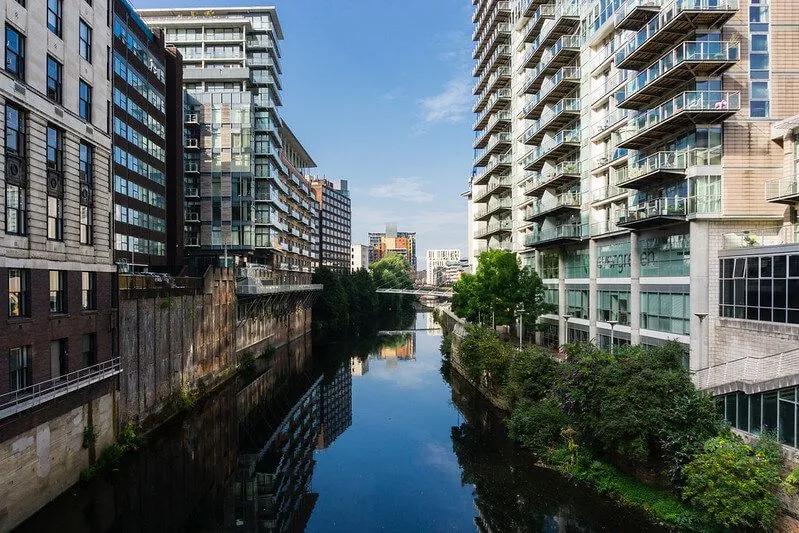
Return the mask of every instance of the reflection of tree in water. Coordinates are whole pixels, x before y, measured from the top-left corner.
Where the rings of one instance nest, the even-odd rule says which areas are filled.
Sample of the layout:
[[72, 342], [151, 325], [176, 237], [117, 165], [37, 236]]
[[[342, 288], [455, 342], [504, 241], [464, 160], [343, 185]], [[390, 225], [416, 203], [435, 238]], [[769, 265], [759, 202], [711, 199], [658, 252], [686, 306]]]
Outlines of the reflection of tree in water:
[[[509, 440], [500, 414], [487, 402], [456, 371], [449, 372], [444, 364], [441, 372], [450, 374], [453, 402], [464, 417], [463, 423], [452, 428], [451, 434], [454, 450], [462, 470], [462, 483], [474, 485], [475, 504], [479, 515], [474, 519], [479, 531], [495, 533], [509, 531], [558, 533], [603, 531], [626, 532], [641, 531], [645, 522], [600, 497], [586, 488], [572, 485], [556, 472], [535, 466], [532, 455], [518, 448]], [[646, 531], [661, 531], [657, 528], [646, 525]]]

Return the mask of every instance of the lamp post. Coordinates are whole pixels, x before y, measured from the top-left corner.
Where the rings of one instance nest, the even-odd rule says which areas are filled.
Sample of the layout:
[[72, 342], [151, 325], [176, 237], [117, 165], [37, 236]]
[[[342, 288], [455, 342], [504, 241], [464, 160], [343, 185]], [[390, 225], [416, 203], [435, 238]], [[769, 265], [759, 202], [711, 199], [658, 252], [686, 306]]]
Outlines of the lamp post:
[[573, 317], [569, 314], [568, 314], [561, 315], [565, 322], [565, 333], [564, 337], [566, 342], [562, 343], [567, 345], [568, 341], [568, 325], [569, 319]]
[[525, 310], [523, 303], [519, 303], [516, 308], [516, 313], [515, 313], [518, 318], [519, 322], [519, 350], [522, 351], [523, 341], [523, 315]]
[[[708, 313], [693, 313], [699, 320], [699, 331], [698, 364], [700, 369], [704, 363], [703, 361], [704, 353], [703, 339], [704, 335], [703, 323], [704, 319], [708, 316]], [[690, 366], [690, 360], [689, 362], [689, 368]]]
[[607, 322], [609, 325], [611, 329], [610, 342], [610, 354], [612, 355], [614, 351], [614, 329], [618, 322], [617, 320], [608, 320]]

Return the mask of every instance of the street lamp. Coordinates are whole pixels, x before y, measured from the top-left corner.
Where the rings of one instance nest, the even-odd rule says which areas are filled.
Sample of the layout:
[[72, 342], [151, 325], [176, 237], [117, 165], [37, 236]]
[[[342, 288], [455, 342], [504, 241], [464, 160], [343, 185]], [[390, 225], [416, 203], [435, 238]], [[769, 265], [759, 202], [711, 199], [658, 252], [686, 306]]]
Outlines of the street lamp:
[[607, 322], [609, 325], [611, 329], [610, 342], [610, 353], [612, 356], [614, 349], [614, 330], [615, 326], [619, 323], [617, 320], [608, 320]]
[[567, 344], [568, 342], [568, 323], [570, 318], [573, 316], [569, 314], [565, 314], [560, 316], [565, 320], [565, 342], [562, 344]]
[[[693, 313], [699, 320], [699, 337], [698, 360], [698, 364], [703, 366], [704, 351], [703, 340], [704, 334], [703, 325], [703, 321], [708, 315], [708, 313]], [[689, 366], [690, 368], [690, 361]]]
[[519, 350], [522, 351], [523, 337], [523, 315], [525, 311], [523, 303], [519, 303], [516, 308], [516, 312], [515, 313], [519, 320]]

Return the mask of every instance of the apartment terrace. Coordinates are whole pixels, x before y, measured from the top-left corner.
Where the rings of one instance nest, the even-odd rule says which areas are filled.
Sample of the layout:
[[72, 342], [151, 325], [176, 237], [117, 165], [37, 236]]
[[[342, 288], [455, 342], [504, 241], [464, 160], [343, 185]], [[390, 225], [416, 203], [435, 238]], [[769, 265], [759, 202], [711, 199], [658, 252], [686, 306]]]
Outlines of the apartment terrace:
[[546, 199], [536, 199], [525, 211], [524, 216], [524, 220], [530, 222], [538, 221], [550, 216], [555, 216], [570, 213], [579, 213], [581, 206], [581, 199], [579, 193], [569, 192], [565, 192]]
[[537, 175], [525, 188], [524, 193], [529, 196], [540, 196], [547, 189], [561, 186], [579, 179], [581, 175], [581, 166], [579, 161], [564, 161], [559, 163], [548, 171]]
[[667, 51], [700, 28], [713, 28], [722, 25], [738, 11], [738, 0], [672, 0], [661, 9], [660, 13], [629, 39], [616, 55], [616, 64], [620, 69], [641, 70], [654, 62]]
[[656, 142], [662, 142], [677, 135], [682, 131], [697, 124], [708, 124], [720, 122], [736, 113], [740, 108], [740, 92], [718, 91], [686, 91], [655, 108], [641, 112], [631, 118], [618, 147], [640, 150]]
[[721, 165], [721, 147], [716, 147], [709, 149], [702, 148], [685, 151], [664, 151], [655, 153], [635, 162], [630, 162], [627, 178], [619, 182], [619, 186], [628, 189], [644, 189], [657, 184], [677, 178], [685, 178], [686, 169], [694, 166]]
[[480, 173], [473, 174], [472, 183], [475, 185], [480, 185], [485, 183], [490, 177], [496, 173], [500, 174], [510, 169], [512, 162], [512, 158], [510, 153], [506, 153], [499, 155], [494, 155], [489, 158], [484, 170]]
[[[545, 20], [550, 19], [554, 19], [556, 10], [556, 6], [553, 4], [545, 4], [539, 6], [521, 29], [522, 33], [523, 33], [521, 41], [527, 43], [533, 43], [539, 34]], [[524, 19], [520, 18], [517, 27], [517, 29]]]
[[619, 213], [616, 223], [618, 227], [638, 230], [660, 228], [685, 222], [688, 210], [688, 199], [683, 197], [662, 197], [634, 205]]
[[547, 132], [558, 131], [571, 122], [579, 118], [581, 110], [580, 101], [578, 98], [566, 98], [559, 101], [552, 107], [548, 108], [542, 113], [541, 117], [537, 120], [521, 135], [519, 139], [522, 143], [530, 145], [539, 145]]
[[717, 76], [740, 60], [740, 43], [736, 41], [723, 41], [709, 42], [689, 41], [681, 44], [669, 52], [659, 60], [633, 78], [626, 84], [623, 98], [617, 103], [618, 107], [629, 109], [640, 109], [648, 107], [674, 89], [696, 78]]
[[579, 8], [576, 4], [568, 3], [564, 3], [557, 7], [551, 24], [548, 30], [544, 33], [541, 32], [522, 57], [520, 61], [519, 71], [527, 68], [531, 68], [539, 62], [545, 50], [549, 47], [555, 44], [559, 37], [566, 34], [572, 33], [579, 27]]
[[557, 160], [579, 148], [580, 142], [580, 129], [573, 129], [571, 130], [562, 130], [545, 144], [533, 149], [522, 159], [521, 163], [524, 169], [530, 171], [538, 171], [542, 169], [546, 160]]
[[535, 231], [526, 235], [524, 241], [524, 245], [528, 247], [545, 248], [561, 246], [567, 244], [582, 241], [584, 234], [584, 226], [580, 224], [563, 224], [552, 227]]
[[518, 118], [531, 119], [539, 119], [544, 109], [547, 104], [554, 104], [559, 100], [565, 97], [580, 84], [580, 67], [563, 67], [552, 76], [545, 80], [541, 88], [524, 107]]
[[770, 180], [765, 183], [765, 195], [767, 200], [771, 202], [793, 205], [799, 201], [799, 179], [796, 175], [787, 177]]
[[581, 40], [580, 36], [568, 34], [560, 37], [551, 48], [546, 51], [542, 56], [538, 65], [528, 76], [523, 87], [519, 90], [518, 94], [531, 94], [536, 92], [541, 86], [545, 77], [554, 74], [561, 68], [573, 62], [580, 52]]
[[485, 147], [488, 142], [491, 135], [503, 129], [507, 129], [512, 119], [511, 111], [506, 110], [493, 114], [483, 130], [476, 132], [476, 139], [473, 148], [477, 149]]
[[485, 203], [491, 196], [504, 191], [508, 191], [512, 189], [512, 181], [510, 175], [508, 174], [502, 176], [491, 178], [483, 191], [479, 193], [473, 193], [473, 203]]
[[637, 31], [646, 26], [648, 22], [657, 16], [660, 11], [662, 0], [632, 0], [620, 7], [615, 16], [615, 24], [617, 29]]
[[799, 224], [785, 224], [764, 228], [760, 228], [752, 230], [727, 233], [722, 236], [722, 249], [727, 250], [733, 250], [745, 248], [794, 245], [799, 244]]
[[504, 233], [511, 233], [513, 225], [512, 220], [504, 220], [488, 224], [484, 227], [479, 229], [474, 232], [474, 237], [477, 239], [488, 239], [493, 236]]
[[475, 221], [483, 221], [488, 219], [497, 214], [510, 211], [513, 208], [512, 197], [505, 197], [497, 200], [489, 201], [485, 208], [475, 213], [474, 218]]

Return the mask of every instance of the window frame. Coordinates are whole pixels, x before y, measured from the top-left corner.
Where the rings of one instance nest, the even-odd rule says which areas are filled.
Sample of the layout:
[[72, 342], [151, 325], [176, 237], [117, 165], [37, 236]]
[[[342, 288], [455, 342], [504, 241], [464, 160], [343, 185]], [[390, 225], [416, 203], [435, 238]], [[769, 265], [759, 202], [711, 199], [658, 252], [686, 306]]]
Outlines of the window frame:
[[[7, 314], [9, 318], [25, 318], [30, 316], [30, 271], [27, 269], [19, 269], [9, 268], [7, 273], [8, 281], [8, 299]], [[18, 273], [14, 277], [19, 279], [19, 290], [12, 291], [11, 278], [12, 280], [12, 273]], [[16, 294], [16, 300], [19, 310], [18, 312], [12, 312], [12, 294]]]
[[[92, 28], [83, 18], [79, 18], [79, 53], [82, 58], [92, 64]], [[84, 29], [86, 35], [84, 36]]]
[[89, 271], [82, 271], [81, 276], [81, 302], [83, 311], [90, 311], [97, 310], [97, 273]]
[[[27, 188], [21, 186], [16, 184], [6, 182], [5, 189], [5, 233], [10, 235], [27, 236]], [[12, 203], [12, 198], [16, 198], [16, 204]]]
[[62, 37], [63, 21], [62, 19], [63, 15], [63, 0], [47, 0], [47, 26], [49, 30], [60, 38]]
[[[22, 392], [32, 386], [32, 360], [29, 353], [29, 345], [10, 348], [8, 353], [9, 373], [9, 390], [12, 392]], [[14, 365], [15, 355], [18, 362]]]
[[79, 98], [78, 113], [80, 117], [90, 123], [92, 122], [92, 86], [80, 77], [79, 82]]
[[[21, 81], [25, 82], [25, 62], [26, 36], [19, 30], [6, 22], [5, 31], [5, 71], [15, 78]], [[9, 47], [9, 33], [17, 34], [16, 35], [20, 50], [13, 52]], [[13, 62], [17, 69], [13, 70], [9, 69], [9, 54], [12, 54], [17, 59]]]
[[[49, 99], [61, 105], [63, 98], [63, 64], [49, 54], [47, 55], [46, 72], [46, 94]], [[53, 66], [55, 70], [55, 76], [51, 75], [51, 66]]]
[[67, 271], [61, 270], [49, 270], [49, 288], [50, 310], [50, 314], [66, 314], [68, 311], [67, 284]]

